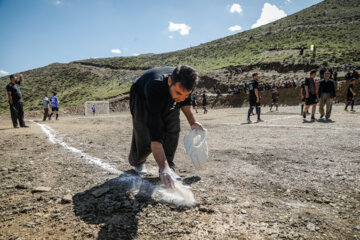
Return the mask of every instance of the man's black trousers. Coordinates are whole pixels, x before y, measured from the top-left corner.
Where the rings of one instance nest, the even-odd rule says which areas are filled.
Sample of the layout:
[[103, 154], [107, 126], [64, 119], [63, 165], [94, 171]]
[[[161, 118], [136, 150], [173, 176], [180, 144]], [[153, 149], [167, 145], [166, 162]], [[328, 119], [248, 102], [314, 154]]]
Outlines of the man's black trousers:
[[18, 120], [20, 125], [21, 126], [25, 126], [24, 117], [23, 103], [20, 101], [16, 101], [18, 102], [13, 102], [13, 104], [10, 104], [11, 118], [12, 118], [13, 126], [16, 127], [18, 126]]

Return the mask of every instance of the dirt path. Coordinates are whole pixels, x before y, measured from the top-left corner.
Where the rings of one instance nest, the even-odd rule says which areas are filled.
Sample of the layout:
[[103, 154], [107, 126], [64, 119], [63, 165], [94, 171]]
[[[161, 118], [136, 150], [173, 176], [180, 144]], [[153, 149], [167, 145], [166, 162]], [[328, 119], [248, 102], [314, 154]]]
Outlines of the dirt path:
[[[359, 114], [344, 113], [342, 105], [333, 108], [332, 123], [317, 122], [313, 123], [303, 123], [297, 107], [280, 108], [280, 112], [271, 112], [263, 108], [265, 122], [257, 124], [245, 124], [247, 108], [239, 108], [214, 110], [205, 115], [198, 113], [197, 118], [209, 131], [210, 160], [206, 170], [195, 171], [184, 152], [182, 138], [189, 127], [182, 116], [182, 130], [175, 162], [179, 173], [191, 187], [197, 202], [196, 207], [189, 209], [179, 209], [170, 204], [161, 203], [147, 197], [152, 190], [142, 188], [159, 184], [156, 165], [152, 156], [148, 160], [148, 170], [152, 173], [145, 177], [146, 185], [141, 184], [140, 190], [148, 194], [134, 194], [124, 180], [125, 172], [131, 169], [126, 160], [130, 145], [132, 127], [130, 115], [125, 113], [110, 116], [61, 118], [57, 121], [47, 122], [42, 126], [58, 139], [53, 144], [37, 122], [29, 122], [30, 129], [12, 129], [9, 119], [0, 119], [0, 239], [360, 239], [360, 127]], [[35, 189], [38, 187], [48, 187], [49, 189]]]

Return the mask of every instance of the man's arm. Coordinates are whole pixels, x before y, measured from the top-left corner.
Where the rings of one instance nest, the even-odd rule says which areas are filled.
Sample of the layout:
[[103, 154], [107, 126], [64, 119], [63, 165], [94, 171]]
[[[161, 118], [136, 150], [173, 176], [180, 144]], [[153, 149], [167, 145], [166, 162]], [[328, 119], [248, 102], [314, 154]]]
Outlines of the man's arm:
[[22, 74], [19, 74], [19, 77], [20, 81], [19, 79], [20, 83], [23, 83], [24, 79]]
[[306, 98], [309, 98], [309, 89], [307, 85], [305, 85]]
[[318, 97], [320, 98], [322, 94], [322, 85], [320, 82], [318, 92]]
[[187, 119], [192, 129], [196, 128], [200, 130], [204, 130], [202, 126], [199, 122], [196, 122], [195, 118], [191, 110], [191, 106], [184, 106], [182, 107], [181, 108], [182, 112], [183, 112]]
[[352, 91], [353, 96], [355, 96], [356, 95], [354, 89], [352, 88], [350, 88], [351, 93]]
[[7, 92], [10, 104], [13, 104], [12, 95], [11, 91], [9, 91]]
[[255, 88], [254, 91], [257, 98], [257, 102], [259, 102], [258, 88]]

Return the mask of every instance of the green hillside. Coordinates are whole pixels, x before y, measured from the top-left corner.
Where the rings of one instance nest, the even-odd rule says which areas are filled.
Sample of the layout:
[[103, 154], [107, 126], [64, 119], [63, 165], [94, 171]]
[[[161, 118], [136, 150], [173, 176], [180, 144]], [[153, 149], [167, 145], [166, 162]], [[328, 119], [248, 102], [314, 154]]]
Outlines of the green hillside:
[[[146, 68], [163, 65], [168, 65], [187, 64], [193, 66], [199, 70], [215, 69], [231, 65], [247, 65], [265, 62], [306, 63], [311, 63], [310, 51], [305, 51], [305, 56], [300, 58], [297, 49], [302, 45], [308, 49], [312, 43], [317, 46], [317, 56], [312, 64], [321, 64], [324, 62], [331, 64], [340, 64], [347, 63], [360, 64], [360, 39], [354, 36], [360, 36], [360, 1], [356, 0], [327, 0], [318, 4], [287, 17], [261, 27], [240, 33], [191, 48], [174, 52], [148, 56], [134, 57], [122, 57], [114, 58], [94, 59], [79, 61], [89, 63], [110, 66], [116, 68]], [[272, 51], [272, 54], [260, 54], [266, 51]]]
[[[57, 91], [63, 106], [79, 105], [87, 100], [111, 98], [129, 90], [130, 83], [136, 79], [144, 70], [154, 66], [186, 64], [193, 66], [200, 71], [223, 68], [232, 65], [251, 65], [259, 63], [279, 62], [285, 64], [311, 63], [313, 65], [319, 65], [325, 62], [332, 65], [340, 65], [346, 63], [360, 65], [360, 17], [360, 0], [327, 0], [287, 17], [261, 27], [243, 32], [194, 47], [169, 53], [146, 55], [135, 57], [120, 57], [82, 60], [66, 64], [52, 64], [48, 66], [24, 72], [25, 83], [22, 89], [26, 110], [42, 109], [41, 100], [45, 92]], [[0, 113], [8, 112], [8, 106], [5, 86], [9, 82], [8, 77], [1, 77], [0, 82], [0, 109]], [[309, 48], [312, 43], [317, 46], [317, 57], [312, 60]], [[302, 44], [306, 49], [304, 56], [299, 56], [298, 49]]]

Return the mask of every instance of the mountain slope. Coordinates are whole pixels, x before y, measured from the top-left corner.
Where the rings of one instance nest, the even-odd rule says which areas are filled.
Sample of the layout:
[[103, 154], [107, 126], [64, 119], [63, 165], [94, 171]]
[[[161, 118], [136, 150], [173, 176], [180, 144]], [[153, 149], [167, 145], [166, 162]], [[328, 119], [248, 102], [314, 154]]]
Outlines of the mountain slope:
[[267, 51], [292, 50], [297, 49], [302, 45], [309, 49], [311, 44], [316, 44], [318, 51], [314, 63], [320, 64], [326, 61], [331, 64], [340, 64], [348, 62], [356, 64], [360, 64], [360, 39], [354, 36], [360, 36], [360, 1], [356, 0], [327, 0], [287, 17], [261, 27], [240, 33], [191, 48], [174, 52], [148, 56], [134, 57], [125, 57], [83, 60], [78, 62], [111, 66], [115, 68], [147, 68], [162, 65], [168, 65], [187, 64], [195, 67], [200, 70], [215, 69], [231, 65], [248, 65], [263, 62], [285, 61], [285, 63], [305, 63], [311, 61], [310, 52], [305, 52], [304, 58], [298, 57], [298, 51], [292, 52], [281, 52], [277, 54], [268, 55], [260, 53]]
[[[360, 65], [360, 13], [360, 0], [326, 0], [320, 3], [277, 21], [258, 28], [243, 32], [187, 49], [161, 54], [151, 54], [134, 57], [120, 57], [82, 60], [66, 64], [52, 64], [48, 66], [24, 72], [25, 83], [22, 89], [24, 96], [26, 110], [42, 109], [41, 100], [45, 92], [57, 91], [62, 101], [62, 106], [82, 105], [84, 101], [89, 100], [114, 97], [128, 90], [131, 83], [145, 70], [154, 66], [188, 64], [205, 73], [205, 70], [220, 69], [231, 65], [238, 66], [247, 66], [262, 63], [278, 62], [284, 65], [300, 64], [305, 65], [319, 65], [325, 62], [334, 65], [349, 63]], [[0, 82], [0, 108], [0, 114], [8, 111], [7, 97], [4, 88], [9, 81], [7, 77], [1, 77]], [[312, 60], [309, 48], [312, 43], [317, 46], [317, 57]], [[307, 49], [302, 57], [298, 55], [298, 49], [302, 44]]]

